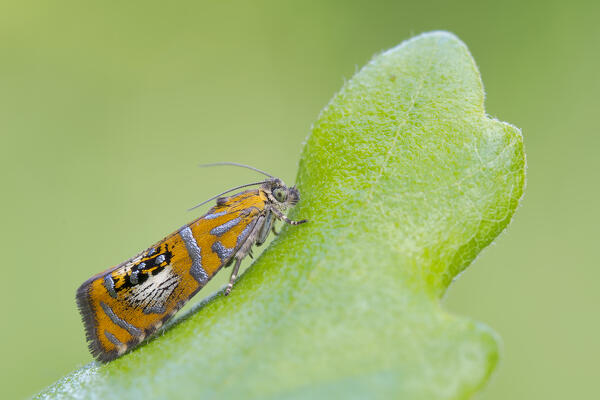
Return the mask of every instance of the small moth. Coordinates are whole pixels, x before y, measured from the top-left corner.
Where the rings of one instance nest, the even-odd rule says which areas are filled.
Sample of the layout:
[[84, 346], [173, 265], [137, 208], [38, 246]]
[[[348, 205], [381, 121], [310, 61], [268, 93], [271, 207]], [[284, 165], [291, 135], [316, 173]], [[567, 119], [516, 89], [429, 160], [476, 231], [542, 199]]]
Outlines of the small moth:
[[[289, 220], [284, 213], [299, 201], [300, 195], [296, 188], [286, 186], [283, 181], [253, 167], [235, 163], [219, 163], [210, 165], [233, 165], [251, 169], [268, 176], [264, 181], [239, 186], [224, 192], [192, 208], [196, 208], [216, 198], [216, 204], [206, 214], [178, 230], [134, 257], [87, 280], [77, 289], [76, 300], [84, 323], [89, 350], [98, 361], [107, 362], [116, 358], [135, 347], [158, 330], [168, 320], [222, 268], [234, 264], [224, 295], [231, 293], [242, 260], [250, 254], [253, 246], [263, 244], [271, 231], [277, 235], [274, 224], [276, 218], [294, 226], [306, 222]], [[220, 197], [230, 192], [254, 185], [260, 185], [257, 189], [243, 191], [228, 197]]]

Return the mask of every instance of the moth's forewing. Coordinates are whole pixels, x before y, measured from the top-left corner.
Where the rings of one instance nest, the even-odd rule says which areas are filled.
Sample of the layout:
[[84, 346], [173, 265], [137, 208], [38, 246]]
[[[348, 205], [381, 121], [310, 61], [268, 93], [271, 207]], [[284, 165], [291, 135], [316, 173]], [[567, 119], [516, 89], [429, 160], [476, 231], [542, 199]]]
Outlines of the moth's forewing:
[[112, 360], [138, 344], [157, 330], [199, 290], [208, 282], [220, 268], [229, 262], [256, 224], [257, 217], [265, 208], [266, 197], [261, 190], [251, 190], [230, 197], [221, 201], [205, 215], [175, 232], [137, 256], [90, 279], [81, 285], [77, 292], [77, 301], [84, 323], [90, 351], [98, 360], [106, 361]]

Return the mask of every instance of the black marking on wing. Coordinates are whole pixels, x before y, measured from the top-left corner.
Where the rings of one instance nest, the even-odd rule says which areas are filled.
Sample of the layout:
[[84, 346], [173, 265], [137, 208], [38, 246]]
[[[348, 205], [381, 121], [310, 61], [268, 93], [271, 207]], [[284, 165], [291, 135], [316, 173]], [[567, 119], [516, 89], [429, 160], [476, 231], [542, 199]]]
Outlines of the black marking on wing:
[[114, 282], [114, 289], [118, 294], [123, 291], [127, 291], [134, 287], [141, 285], [151, 277], [156, 275], [163, 271], [171, 263], [172, 253], [164, 243], [164, 245], [157, 247], [154, 252], [150, 252], [131, 267], [130, 272], [126, 275], [121, 275], [117, 277], [113, 276]]

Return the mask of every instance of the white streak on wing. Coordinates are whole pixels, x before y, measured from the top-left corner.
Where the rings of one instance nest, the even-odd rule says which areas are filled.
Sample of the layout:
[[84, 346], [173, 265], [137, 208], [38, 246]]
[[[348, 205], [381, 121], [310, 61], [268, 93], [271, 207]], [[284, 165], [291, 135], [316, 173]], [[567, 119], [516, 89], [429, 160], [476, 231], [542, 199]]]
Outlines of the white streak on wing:
[[161, 272], [156, 275], [151, 276], [144, 282], [135, 286], [130, 290], [130, 294], [126, 300], [134, 307], [143, 309], [145, 313], [164, 313], [166, 304], [168, 299], [171, 294], [179, 284], [181, 279], [173, 270], [171, 265], [167, 265]]

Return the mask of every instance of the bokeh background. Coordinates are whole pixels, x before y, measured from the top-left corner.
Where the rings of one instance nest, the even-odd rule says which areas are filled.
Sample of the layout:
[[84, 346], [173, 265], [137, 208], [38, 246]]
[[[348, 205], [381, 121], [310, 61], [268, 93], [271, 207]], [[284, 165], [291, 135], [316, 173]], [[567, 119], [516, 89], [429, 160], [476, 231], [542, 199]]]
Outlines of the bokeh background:
[[[252, 164], [293, 182], [302, 143], [321, 109], [344, 82], [373, 55], [421, 32], [442, 29], [456, 33], [469, 47], [480, 68], [486, 89], [488, 114], [522, 128], [528, 157], [528, 181], [525, 198], [510, 227], [451, 287], [443, 302], [447, 310], [485, 322], [502, 335], [503, 360], [479, 399], [598, 399], [600, 272], [597, 258], [599, 229], [598, 95], [600, 88], [600, 2], [539, 1], [331, 1], [309, 2], [255, 1], [105, 1], [26, 1], [0, 3], [0, 86], [1, 266], [0, 399], [30, 396], [90, 360], [74, 299], [75, 288], [89, 276], [123, 260], [201, 214], [184, 210], [221, 190], [256, 179], [252, 172], [228, 168], [199, 170], [197, 163], [230, 160]], [[216, 288], [227, 278], [225, 273], [211, 288]]]

